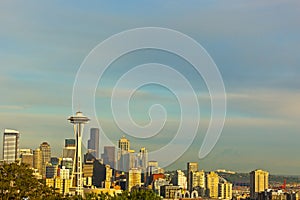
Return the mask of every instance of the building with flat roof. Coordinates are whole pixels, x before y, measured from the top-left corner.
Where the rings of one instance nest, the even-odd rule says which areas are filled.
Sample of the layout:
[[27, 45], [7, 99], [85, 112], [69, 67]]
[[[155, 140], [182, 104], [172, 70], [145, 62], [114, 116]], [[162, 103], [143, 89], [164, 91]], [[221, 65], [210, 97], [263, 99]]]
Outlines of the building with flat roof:
[[181, 194], [181, 190], [179, 186], [169, 185], [163, 185], [165, 186], [161, 186], [160, 189], [160, 196], [161, 196], [166, 199], [175, 199], [176, 193], [180, 192]]
[[267, 188], [268, 190], [268, 183], [269, 173], [266, 171], [265, 171], [258, 169], [259, 170], [255, 170], [251, 172], [250, 173], [250, 198], [253, 199], [257, 199], [259, 193], [265, 191]]
[[38, 148], [34, 150], [33, 151], [33, 168], [37, 169], [37, 171], [41, 176], [42, 172], [42, 153], [40, 149]]
[[50, 163], [51, 159], [51, 149], [50, 145], [46, 142], [43, 142], [40, 146], [40, 148], [42, 156], [42, 169], [41, 174], [43, 177], [44, 179], [46, 176], [46, 165], [47, 167]]
[[99, 129], [97, 128], [91, 128], [90, 131], [90, 139], [88, 141], [88, 149], [91, 150], [93, 156], [97, 159], [99, 158]]
[[222, 199], [231, 200], [232, 198], [232, 184], [228, 182], [223, 182], [225, 183], [219, 183], [218, 188], [218, 195], [220, 199]]
[[219, 177], [217, 173], [213, 172], [209, 172], [206, 177], [206, 192], [208, 197], [211, 198], [218, 198], [218, 191]]
[[188, 191], [192, 192], [193, 188], [193, 184], [192, 173], [198, 171], [198, 163], [194, 162], [188, 162], [187, 165], [187, 187]]
[[11, 163], [15, 162], [19, 157], [19, 138], [20, 134], [19, 131], [14, 130], [10, 129], [6, 129], [4, 130], [3, 139], [3, 158], [4, 162]]
[[141, 185], [141, 170], [136, 168], [133, 168], [129, 170], [128, 175], [128, 189], [130, 192], [132, 188], [138, 186], [136, 187], [140, 187]]
[[110, 165], [111, 168], [115, 169], [116, 165], [116, 148], [113, 146], [104, 146], [104, 152], [101, 156], [102, 160], [103, 158], [103, 163], [109, 165]]

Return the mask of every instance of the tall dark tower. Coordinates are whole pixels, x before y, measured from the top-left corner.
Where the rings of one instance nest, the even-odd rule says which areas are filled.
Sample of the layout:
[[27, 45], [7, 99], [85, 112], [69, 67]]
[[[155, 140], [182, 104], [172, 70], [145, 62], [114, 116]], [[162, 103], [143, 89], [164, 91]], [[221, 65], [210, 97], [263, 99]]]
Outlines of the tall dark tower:
[[90, 139], [88, 141], [88, 149], [91, 150], [91, 154], [96, 158], [98, 159], [99, 157], [99, 129], [97, 128], [91, 128], [90, 131]]
[[107, 164], [111, 166], [111, 168], [115, 169], [116, 165], [116, 160], [115, 160], [116, 158], [115, 153], [116, 155], [115, 151], [116, 152], [115, 146], [104, 146], [104, 152], [101, 157], [102, 157], [104, 164]]

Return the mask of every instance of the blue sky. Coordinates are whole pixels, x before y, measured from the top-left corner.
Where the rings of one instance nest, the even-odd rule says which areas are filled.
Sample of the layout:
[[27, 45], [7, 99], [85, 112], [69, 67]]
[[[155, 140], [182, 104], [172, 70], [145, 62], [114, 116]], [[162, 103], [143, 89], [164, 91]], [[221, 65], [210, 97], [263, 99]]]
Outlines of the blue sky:
[[[210, 1], [133, 1], [127, 2], [105, 1], [75, 2], [68, 1], [43, 3], [36, 1], [9, 1], [0, 3], [0, 116], [0, 128], [3, 132], [5, 128], [15, 128], [21, 132], [21, 147], [35, 148], [44, 141], [48, 141], [53, 148], [54, 155], [60, 156], [64, 138], [73, 137], [72, 128], [66, 119], [72, 112], [72, 90], [76, 74], [83, 60], [96, 45], [112, 35], [128, 29], [151, 26], [170, 28], [181, 32], [193, 38], [205, 48], [218, 67], [223, 78], [227, 94], [227, 114], [225, 126], [219, 141], [213, 150], [206, 158], [199, 160], [198, 153], [208, 121], [210, 111], [209, 96], [204, 82], [194, 75], [189, 65], [176, 56], [163, 52], [149, 50], [134, 52], [122, 57], [112, 64], [101, 82], [106, 86], [96, 91], [96, 112], [103, 129], [113, 142], [123, 135], [113, 121], [110, 106], [110, 98], [112, 86], [123, 72], [136, 65], [151, 62], [163, 63], [172, 66], [188, 77], [199, 95], [200, 108], [202, 116], [199, 133], [188, 151], [169, 168], [185, 168], [186, 161], [198, 161], [201, 168], [208, 170], [223, 168], [246, 172], [256, 168], [262, 168], [278, 174], [300, 174], [299, 150], [300, 132], [300, 58], [299, 54], [300, 36], [300, 4], [298, 0]], [[150, 106], [156, 103], [163, 104], [168, 112], [168, 120], [162, 133], [148, 140], [131, 138], [133, 148], [137, 149], [143, 145], [152, 150], [161, 147], [174, 136], [173, 132], [178, 127], [179, 113], [176, 98], [169, 90], [153, 85], [142, 88], [134, 97], [132, 104], [132, 115], [138, 124], [147, 124], [149, 119], [147, 113]]]

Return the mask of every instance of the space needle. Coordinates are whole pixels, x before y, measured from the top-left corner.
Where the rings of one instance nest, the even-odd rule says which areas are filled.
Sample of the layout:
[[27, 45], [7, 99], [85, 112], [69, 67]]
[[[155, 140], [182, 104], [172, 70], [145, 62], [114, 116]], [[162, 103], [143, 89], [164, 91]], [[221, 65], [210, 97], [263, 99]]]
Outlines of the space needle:
[[74, 132], [76, 140], [76, 150], [74, 162], [73, 167], [72, 179], [71, 181], [72, 187], [76, 187], [76, 195], [84, 196], [83, 195], [83, 190], [82, 171], [82, 155], [81, 148], [82, 140], [82, 136], [84, 124], [89, 123], [90, 119], [82, 114], [82, 112], [78, 111], [75, 116], [72, 116], [67, 119], [73, 124], [74, 128]]

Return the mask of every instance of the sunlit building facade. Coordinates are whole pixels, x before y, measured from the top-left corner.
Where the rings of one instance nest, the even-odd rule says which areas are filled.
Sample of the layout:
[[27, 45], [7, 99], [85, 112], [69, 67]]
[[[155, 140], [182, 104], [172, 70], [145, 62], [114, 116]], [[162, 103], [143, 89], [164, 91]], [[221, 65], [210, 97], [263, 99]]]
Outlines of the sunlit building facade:
[[268, 190], [268, 182], [269, 174], [267, 171], [259, 170], [255, 170], [251, 172], [250, 173], [250, 198], [253, 199], [257, 199], [259, 193], [265, 191], [267, 188]]
[[10, 129], [5, 129], [3, 136], [3, 158], [4, 162], [11, 163], [15, 162], [19, 157], [19, 138], [20, 134], [19, 131], [14, 130]]
[[218, 191], [219, 177], [217, 173], [213, 172], [209, 172], [206, 177], [206, 193], [209, 198], [218, 198]]

